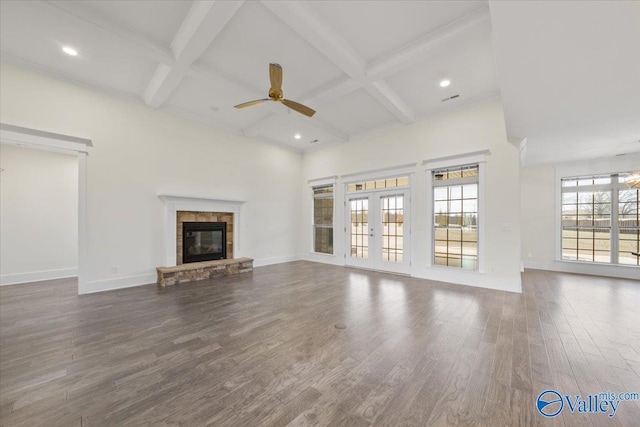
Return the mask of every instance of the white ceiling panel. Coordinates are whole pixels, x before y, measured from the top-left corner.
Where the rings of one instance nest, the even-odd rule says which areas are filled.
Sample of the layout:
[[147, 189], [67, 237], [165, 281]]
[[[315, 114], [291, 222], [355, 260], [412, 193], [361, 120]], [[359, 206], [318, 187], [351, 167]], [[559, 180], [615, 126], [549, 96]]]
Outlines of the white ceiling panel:
[[[115, 37], [107, 37], [87, 31], [87, 27], [75, 25], [73, 21], [63, 19], [59, 16], [53, 16], [45, 9], [40, 8], [36, 2], [3, 2], [0, 23], [0, 48], [8, 57], [2, 59], [18, 58], [23, 62], [29, 62], [85, 83], [94, 84], [101, 89], [111, 90], [137, 96], [143, 90], [155, 68], [156, 64], [145, 58], [140, 57], [137, 50], [123, 44]], [[62, 52], [62, 46], [71, 46], [79, 52], [78, 56], [72, 57]], [[20, 21], [14, 16], [21, 16]]]
[[349, 135], [356, 135], [374, 129], [385, 127], [398, 122], [396, 118], [387, 110], [383, 107], [368, 93], [363, 89], [359, 89], [344, 96], [332, 102], [323, 105], [321, 109], [316, 113], [317, 118], [340, 130]]
[[193, 0], [164, 0], [160, 1], [138, 0], [116, 1], [93, 0], [89, 1], [68, 0], [58, 1], [54, 3], [68, 10], [73, 10], [91, 17], [97, 21], [115, 25], [132, 32], [137, 33], [149, 39], [155, 43], [168, 47], [180, 27], [192, 4]]
[[200, 64], [225, 76], [231, 77], [253, 87], [262, 88], [265, 96], [270, 86], [269, 82], [268, 65], [272, 62], [279, 63], [283, 68], [283, 87], [285, 98], [296, 99], [345, 75], [340, 70], [268, 10], [258, 2], [246, 2], [201, 58]]
[[[423, 116], [430, 112], [437, 111], [440, 106], [447, 107], [462, 104], [469, 100], [475, 100], [479, 97], [499, 94], [491, 45], [490, 30], [488, 26], [477, 26], [462, 38], [453, 39], [435, 49], [431, 54], [408, 68], [388, 77], [386, 81], [407, 103], [415, 111], [417, 116]], [[448, 87], [442, 88], [438, 83], [447, 78], [451, 83]], [[443, 101], [442, 100], [458, 94], [459, 98]]]
[[262, 119], [271, 113], [271, 109], [264, 105], [260, 105], [242, 110], [236, 109], [232, 106], [249, 99], [252, 95], [247, 92], [243, 92], [217, 81], [209, 81], [205, 83], [188, 75], [166, 103], [167, 106], [177, 108], [185, 112], [192, 112], [204, 117], [208, 117], [215, 121], [237, 129], [241, 129], [258, 120]]
[[556, 1], [552, 2], [492, 2], [491, 7], [493, 42], [508, 134], [515, 139], [527, 138], [527, 163], [541, 163], [574, 158], [593, 158], [625, 153], [636, 145], [635, 152], [640, 149], [640, 99], [640, 1], [601, 2]]
[[[266, 140], [280, 143], [300, 151], [331, 145], [340, 142], [336, 136], [317, 126], [311, 121], [295, 112], [278, 115], [261, 127], [256, 136]], [[295, 138], [296, 133], [300, 135], [300, 139]]]
[[369, 62], [405, 46], [419, 38], [425, 36], [478, 9], [486, 6], [486, 1], [405, 1], [351, 0], [349, 1], [315, 1], [311, 2], [314, 8], [323, 19], [327, 22], [358, 52]]

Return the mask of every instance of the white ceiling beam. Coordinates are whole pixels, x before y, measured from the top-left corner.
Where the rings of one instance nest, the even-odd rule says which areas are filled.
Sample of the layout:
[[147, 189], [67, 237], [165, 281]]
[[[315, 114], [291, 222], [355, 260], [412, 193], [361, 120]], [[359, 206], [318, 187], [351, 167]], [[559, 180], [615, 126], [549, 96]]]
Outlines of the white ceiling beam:
[[231, 19], [242, 5], [243, 1], [209, 1], [197, 0], [192, 6], [171, 44], [171, 49], [176, 61], [171, 67], [161, 63], [144, 91], [143, 98], [147, 105], [156, 108], [160, 106], [166, 101], [183, 79], [191, 65], [200, 57]]
[[97, 20], [94, 16], [82, 11], [71, 8], [68, 4], [48, 1], [41, 1], [40, 3], [49, 14], [59, 18], [64, 21], [70, 21], [81, 28], [87, 29], [88, 34], [96, 31], [115, 39], [133, 49], [142, 56], [150, 60], [169, 65], [173, 64], [174, 60], [169, 49], [161, 46], [148, 40], [136, 33], [130, 31], [112, 22], [107, 22], [104, 20]]
[[[381, 85], [382, 79], [394, 73], [405, 69], [419, 61], [426, 55], [450, 40], [472, 29], [477, 25], [490, 25], [489, 8], [483, 7], [457, 20], [452, 23], [429, 34], [417, 41], [405, 46], [373, 63], [365, 72], [366, 78], [357, 80], [347, 79], [332, 83], [314, 91], [301, 99], [302, 102], [311, 104], [322, 105], [358, 89], [365, 87], [368, 82], [379, 90], [384, 91], [390, 97], [398, 101], [401, 97], [394, 95], [390, 87]], [[395, 108], [403, 109], [401, 102]], [[392, 104], [388, 104], [386, 108], [390, 108]], [[368, 92], [374, 94], [373, 90]], [[408, 110], [404, 111], [409, 114]]]
[[[403, 123], [412, 122], [414, 114], [405, 102], [387, 85], [375, 84], [366, 78], [366, 61], [329, 25], [306, 3], [295, 1], [262, 1], [264, 5], [352, 79], [353, 83], [347, 86], [350, 90], [363, 87], [379, 102]], [[319, 93], [326, 98], [328, 93]], [[344, 93], [339, 90], [334, 93], [339, 94]]]
[[300, 101], [306, 105], [313, 105], [316, 107], [327, 103], [333, 100], [346, 95], [360, 88], [361, 84], [350, 78], [344, 78], [337, 82], [332, 82], [304, 96]]
[[452, 39], [465, 33], [478, 25], [490, 25], [490, 15], [488, 7], [482, 7], [435, 31], [374, 62], [367, 70], [367, 79], [378, 80], [405, 69], [421, 60], [424, 55]]
[[387, 83], [382, 80], [364, 86], [368, 93], [384, 106], [392, 113], [403, 123], [412, 123], [415, 119], [415, 115], [412, 110], [404, 101]]
[[261, 3], [266, 7], [334, 64], [353, 79], [359, 80], [365, 76], [366, 68], [366, 63], [348, 43], [331, 27], [305, 2], [293, 1], [267, 1]]

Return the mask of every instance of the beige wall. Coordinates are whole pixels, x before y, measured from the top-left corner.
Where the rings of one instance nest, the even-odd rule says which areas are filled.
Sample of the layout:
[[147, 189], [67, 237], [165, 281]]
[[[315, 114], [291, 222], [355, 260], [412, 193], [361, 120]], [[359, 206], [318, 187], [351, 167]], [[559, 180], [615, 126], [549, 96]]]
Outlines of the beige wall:
[[[383, 132], [342, 145], [304, 155], [304, 181], [303, 218], [309, 219], [303, 226], [301, 234], [304, 240], [301, 250], [310, 259], [340, 264], [344, 264], [344, 213], [342, 199], [337, 202], [337, 223], [334, 244], [336, 251], [335, 257], [318, 257], [309, 253], [311, 246], [311, 234], [308, 230], [311, 216], [311, 192], [306, 181], [320, 178], [386, 168], [417, 162], [412, 185], [414, 189], [412, 229], [413, 247], [412, 275], [436, 280], [520, 292], [520, 206], [519, 151], [506, 138], [502, 106], [499, 101], [491, 101], [480, 105], [440, 115], [403, 127]], [[462, 155], [486, 149], [491, 151], [486, 163], [486, 192], [484, 196], [486, 211], [482, 219], [485, 235], [484, 274], [467, 272], [452, 268], [428, 267], [429, 249], [431, 242], [428, 233], [431, 226], [431, 201], [427, 200], [426, 173], [422, 161], [449, 156]]]
[[238, 256], [255, 257], [257, 266], [297, 257], [297, 227], [300, 209], [301, 154], [233, 135], [134, 103], [122, 100], [3, 63], [1, 71], [0, 119], [3, 123], [91, 139], [94, 147], [90, 148], [87, 167], [88, 239], [88, 292], [155, 282], [155, 268], [164, 261], [163, 242], [164, 235], [163, 205], [156, 195], [164, 194], [244, 201]]
[[599, 174], [635, 170], [640, 164], [640, 153], [623, 156], [560, 164], [525, 167], [521, 171], [522, 246], [522, 255], [525, 268], [530, 268], [608, 276], [637, 279], [640, 275], [637, 267], [602, 265], [560, 261], [556, 251], [560, 241], [558, 220], [560, 215], [557, 192], [561, 177]]
[[0, 166], [3, 170], [0, 176], [0, 284], [9, 284], [51, 279], [77, 275], [78, 259], [78, 161], [75, 156], [36, 150], [3, 144], [0, 147]]

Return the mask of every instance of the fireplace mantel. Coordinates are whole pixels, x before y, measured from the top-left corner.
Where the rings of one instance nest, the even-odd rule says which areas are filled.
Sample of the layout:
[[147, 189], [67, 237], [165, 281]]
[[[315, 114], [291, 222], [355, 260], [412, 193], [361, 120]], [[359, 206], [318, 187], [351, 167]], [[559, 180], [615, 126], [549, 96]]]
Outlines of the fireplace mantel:
[[240, 251], [240, 233], [241, 225], [240, 220], [241, 208], [245, 201], [204, 198], [202, 197], [182, 196], [161, 194], [157, 196], [164, 203], [164, 220], [165, 224], [164, 229], [164, 249], [165, 259], [164, 266], [169, 267], [176, 266], [177, 261], [176, 256], [176, 247], [177, 243], [176, 234], [176, 219], [177, 211], [223, 212], [233, 213], [234, 217], [233, 238], [234, 242], [233, 249], [233, 254], [226, 254], [230, 258], [235, 258], [239, 257]]

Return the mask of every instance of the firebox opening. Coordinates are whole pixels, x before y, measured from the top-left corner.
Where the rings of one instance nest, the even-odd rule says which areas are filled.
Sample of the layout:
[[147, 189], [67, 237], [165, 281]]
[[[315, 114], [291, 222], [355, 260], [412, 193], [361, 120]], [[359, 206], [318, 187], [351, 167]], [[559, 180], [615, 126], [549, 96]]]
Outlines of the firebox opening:
[[188, 263], [224, 259], [228, 258], [226, 251], [227, 245], [226, 238], [227, 234], [225, 222], [183, 222], [183, 263]]

